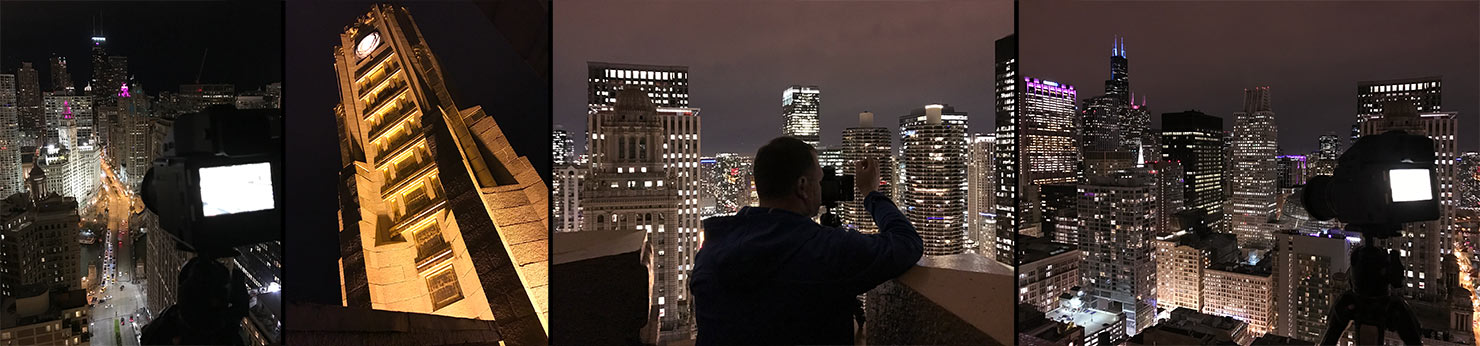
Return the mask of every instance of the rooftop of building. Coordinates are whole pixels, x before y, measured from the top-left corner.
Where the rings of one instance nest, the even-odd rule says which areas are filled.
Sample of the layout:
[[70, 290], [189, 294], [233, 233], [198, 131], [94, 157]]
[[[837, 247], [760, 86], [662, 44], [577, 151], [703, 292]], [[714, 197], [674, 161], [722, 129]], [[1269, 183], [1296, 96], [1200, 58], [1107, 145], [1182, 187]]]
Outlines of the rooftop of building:
[[1018, 241], [1017, 254], [1018, 265], [1028, 264], [1062, 254], [1078, 250], [1076, 246], [1053, 241], [1053, 239], [1046, 237], [1042, 237], [1020, 236]]
[[67, 310], [79, 308], [88, 306], [86, 290], [71, 290], [51, 289], [43, 284], [33, 284], [17, 288], [16, 298], [0, 298], [0, 323], [0, 329], [6, 329], [61, 319], [63, 313]]
[[1057, 321], [1084, 327], [1086, 336], [1094, 335], [1107, 328], [1114, 327], [1121, 324], [1116, 323], [1123, 319], [1123, 314], [1090, 308], [1090, 304], [1086, 303], [1081, 308], [1075, 308], [1063, 306], [1056, 308], [1045, 313], [1047, 318]]
[[1272, 275], [1272, 268], [1271, 261], [1262, 260], [1255, 264], [1250, 264], [1246, 262], [1225, 262], [1212, 264], [1207, 268], [1212, 270], [1257, 276], [1261, 276], [1268, 277]]

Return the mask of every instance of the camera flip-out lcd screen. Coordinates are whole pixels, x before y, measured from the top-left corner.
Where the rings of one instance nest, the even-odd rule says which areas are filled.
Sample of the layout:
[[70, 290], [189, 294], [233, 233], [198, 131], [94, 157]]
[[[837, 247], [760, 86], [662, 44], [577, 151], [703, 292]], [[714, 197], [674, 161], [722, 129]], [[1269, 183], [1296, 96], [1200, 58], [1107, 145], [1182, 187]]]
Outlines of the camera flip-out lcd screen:
[[230, 166], [204, 167], [199, 169], [201, 199], [203, 216], [211, 216], [265, 210], [274, 208], [274, 202], [271, 171], [271, 164], [266, 162]]
[[1430, 184], [1429, 169], [1393, 169], [1389, 171], [1389, 180], [1392, 197], [1392, 202], [1399, 202], [1422, 201], [1432, 199], [1432, 188]]

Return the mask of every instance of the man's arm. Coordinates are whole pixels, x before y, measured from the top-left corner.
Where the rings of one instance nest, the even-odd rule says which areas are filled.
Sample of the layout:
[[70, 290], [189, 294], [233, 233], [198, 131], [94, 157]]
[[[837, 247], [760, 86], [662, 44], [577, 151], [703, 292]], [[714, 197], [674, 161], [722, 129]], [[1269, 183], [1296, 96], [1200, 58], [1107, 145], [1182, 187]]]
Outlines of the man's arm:
[[852, 243], [853, 251], [858, 251], [858, 256], [854, 258], [863, 264], [846, 282], [847, 289], [856, 293], [863, 293], [884, 282], [899, 276], [915, 265], [923, 255], [923, 242], [915, 228], [892, 202], [880, 192], [874, 191], [865, 196], [864, 207], [872, 216], [879, 229], [879, 234], [855, 234]]

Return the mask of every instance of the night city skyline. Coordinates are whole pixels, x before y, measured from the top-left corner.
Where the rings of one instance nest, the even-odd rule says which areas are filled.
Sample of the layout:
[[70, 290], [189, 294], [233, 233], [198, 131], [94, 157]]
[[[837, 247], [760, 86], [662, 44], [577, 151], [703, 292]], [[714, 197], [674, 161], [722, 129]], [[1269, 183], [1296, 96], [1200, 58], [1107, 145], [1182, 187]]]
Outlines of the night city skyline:
[[1342, 139], [1344, 148], [1350, 145], [1349, 135], [1357, 113], [1357, 84], [1361, 81], [1443, 76], [1443, 111], [1459, 111], [1459, 151], [1480, 150], [1480, 82], [1480, 33], [1472, 24], [1480, 20], [1475, 2], [1299, 2], [1295, 3], [1229, 2], [1186, 4], [1159, 2], [1102, 3], [1098, 2], [1032, 1], [1021, 3], [1023, 74], [1076, 86], [1083, 98], [1101, 94], [1108, 72], [1113, 38], [1123, 36], [1129, 62], [1130, 85], [1138, 104], [1144, 96], [1152, 114], [1153, 128], [1159, 128], [1162, 114], [1195, 109], [1224, 119], [1224, 130], [1232, 130], [1234, 112], [1242, 109], [1243, 89], [1268, 85], [1279, 129], [1279, 145], [1287, 155], [1306, 155], [1317, 148], [1317, 136], [1331, 133]]
[[[176, 92], [181, 84], [194, 84], [199, 72], [201, 84], [233, 84], [241, 91], [262, 89], [267, 84], [283, 81], [282, 51], [283, 9], [282, 4], [250, 4], [235, 2], [180, 2], [158, 3], [108, 2], [7, 2], [0, 6], [0, 20], [6, 27], [0, 34], [0, 69], [12, 74], [22, 61], [31, 62], [42, 76], [50, 76], [49, 60], [54, 53], [67, 58], [69, 71], [79, 92], [86, 86], [92, 70], [90, 58], [94, 25], [107, 40], [106, 46], [110, 55], [121, 55], [129, 58], [129, 74], [152, 95], [162, 91]], [[50, 78], [42, 78], [43, 90], [51, 90]]]
[[970, 132], [992, 133], [993, 42], [1013, 32], [1013, 3], [1008, 1], [880, 2], [849, 3], [837, 2], [772, 3], [787, 6], [751, 6], [718, 2], [607, 2], [571, 1], [555, 7], [554, 49], [554, 123], [571, 132], [578, 153], [584, 144], [586, 80], [587, 62], [602, 62], [687, 66], [690, 73], [691, 107], [703, 109], [702, 153], [735, 152], [750, 155], [767, 140], [782, 135], [782, 93], [792, 85], [816, 85], [820, 90], [821, 140], [824, 146], [839, 146], [844, 128], [857, 126], [858, 113], [868, 111], [876, 114], [875, 126], [897, 127], [897, 119], [926, 104], [945, 103], [970, 114]]

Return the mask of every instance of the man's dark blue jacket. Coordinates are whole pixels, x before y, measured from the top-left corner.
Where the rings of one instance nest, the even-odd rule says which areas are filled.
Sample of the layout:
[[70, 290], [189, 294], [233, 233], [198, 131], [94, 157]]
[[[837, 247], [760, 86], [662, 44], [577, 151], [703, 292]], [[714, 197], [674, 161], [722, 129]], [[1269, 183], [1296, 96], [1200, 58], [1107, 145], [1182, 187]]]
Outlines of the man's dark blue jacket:
[[902, 274], [919, 260], [923, 253], [923, 242], [913, 226], [887, 197], [876, 191], [864, 197], [864, 205], [881, 231], [876, 235], [823, 226], [800, 214], [780, 209], [747, 207], [732, 216], [710, 218], [704, 221], [705, 241], [696, 257], [691, 283], [698, 328], [697, 345], [755, 344], [853, 344], [853, 314], [857, 305], [856, 296]]

